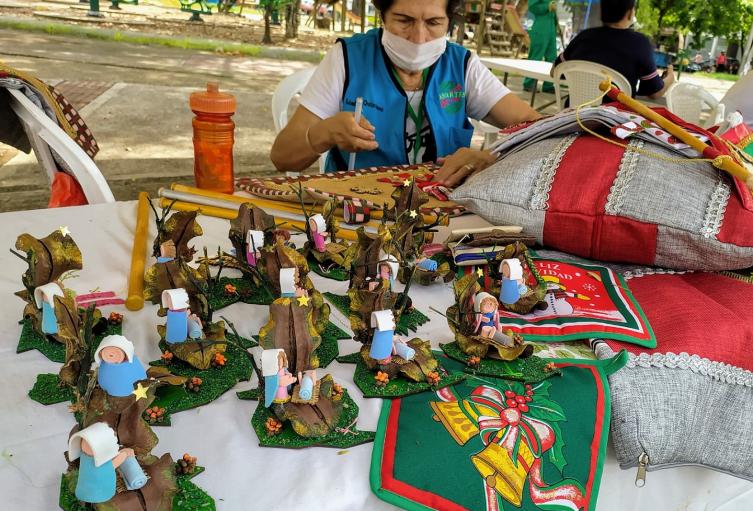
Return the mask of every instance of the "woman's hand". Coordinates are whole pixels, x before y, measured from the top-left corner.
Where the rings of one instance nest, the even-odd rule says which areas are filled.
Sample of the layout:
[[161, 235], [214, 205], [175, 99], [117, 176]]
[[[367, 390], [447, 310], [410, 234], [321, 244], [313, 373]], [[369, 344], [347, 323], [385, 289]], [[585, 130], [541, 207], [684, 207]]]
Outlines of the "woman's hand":
[[341, 112], [329, 118], [320, 121], [310, 128], [309, 137], [313, 150], [322, 153], [335, 146], [344, 151], [351, 152], [371, 151], [378, 148], [378, 144], [375, 139], [374, 128], [365, 117], [361, 117], [360, 124], [355, 123], [354, 112]]
[[435, 176], [434, 180], [443, 185], [449, 187], [453, 187], [461, 183], [469, 176], [486, 168], [496, 161], [496, 157], [492, 155], [489, 151], [481, 151], [468, 148], [461, 148], [453, 154], [441, 161], [442, 167]]

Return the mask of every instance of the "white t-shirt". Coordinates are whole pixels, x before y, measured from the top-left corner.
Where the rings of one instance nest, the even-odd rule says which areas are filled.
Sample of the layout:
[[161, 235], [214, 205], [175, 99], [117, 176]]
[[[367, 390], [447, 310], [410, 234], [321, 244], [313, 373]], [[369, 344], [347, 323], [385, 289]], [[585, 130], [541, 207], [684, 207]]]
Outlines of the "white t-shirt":
[[[311, 79], [299, 98], [299, 103], [320, 118], [325, 119], [333, 116], [339, 112], [345, 84], [345, 68], [342, 44], [337, 42], [327, 53], [315, 71]], [[466, 110], [470, 118], [481, 120], [486, 117], [493, 106], [511, 91], [483, 65], [476, 54], [472, 53], [468, 61], [466, 72]], [[415, 122], [408, 116], [405, 123], [406, 127], [405, 140], [410, 162], [415, 163], [413, 156], [413, 146], [416, 140], [416, 131]], [[421, 148], [417, 155], [416, 161], [422, 162], [425, 149], [429, 142], [430, 130], [428, 121], [424, 121], [421, 132], [422, 140]], [[420, 106], [423, 91], [405, 92], [416, 114]]]

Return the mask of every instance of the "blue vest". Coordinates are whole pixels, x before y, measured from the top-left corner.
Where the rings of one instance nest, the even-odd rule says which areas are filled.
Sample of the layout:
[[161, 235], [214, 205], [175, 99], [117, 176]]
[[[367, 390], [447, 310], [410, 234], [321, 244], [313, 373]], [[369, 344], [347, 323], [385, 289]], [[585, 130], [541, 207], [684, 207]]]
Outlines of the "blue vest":
[[[378, 150], [357, 153], [355, 168], [405, 164], [409, 163], [405, 137], [408, 97], [392, 72], [392, 65], [381, 44], [382, 29], [373, 29], [368, 32], [340, 40], [343, 46], [346, 77], [340, 111], [355, 111], [356, 98], [363, 97], [363, 114], [375, 128], [376, 139], [379, 144]], [[466, 112], [465, 81], [466, 66], [470, 53], [461, 46], [448, 42], [446, 50], [440, 58], [429, 70], [424, 88], [424, 109], [435, 143], [437, 157], [446, 157], [462, 147], [469, 147], [473, 131]], [[334, 147], [329, 153], [325, 171], [346, 170], [349, 154]]]

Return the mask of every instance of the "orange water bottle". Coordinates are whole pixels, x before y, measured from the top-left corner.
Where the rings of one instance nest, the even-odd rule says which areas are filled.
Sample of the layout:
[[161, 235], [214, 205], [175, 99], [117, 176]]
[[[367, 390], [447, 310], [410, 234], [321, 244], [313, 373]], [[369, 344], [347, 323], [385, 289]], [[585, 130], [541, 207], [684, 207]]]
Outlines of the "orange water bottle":
[[194, 167], [196, 186], [199, 188], [226, 193], [233, 193], [234, 189], [233, 151], [235, 124], [231, 118], [234, 114], [236, 109], [236, 100], [233, 95], [219, 91], [219, 84], [215, 82], [208, 82], [206, 91], [191, 93], [189, 102], [191, 110], [196, 114], [192, 121], [193, 127], [193, 138], [195, 158]]

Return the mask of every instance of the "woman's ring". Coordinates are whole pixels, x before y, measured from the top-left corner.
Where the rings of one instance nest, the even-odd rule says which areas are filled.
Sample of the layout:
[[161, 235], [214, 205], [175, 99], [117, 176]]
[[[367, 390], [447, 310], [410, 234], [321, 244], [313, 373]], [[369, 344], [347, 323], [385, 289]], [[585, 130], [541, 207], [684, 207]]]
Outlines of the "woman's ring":
[[470, 163], [465, 165], [464, 165], [463, 169], [469, 171], [467, 172], [472, 173], [476, 171], [476, 167], [472, 164]]

